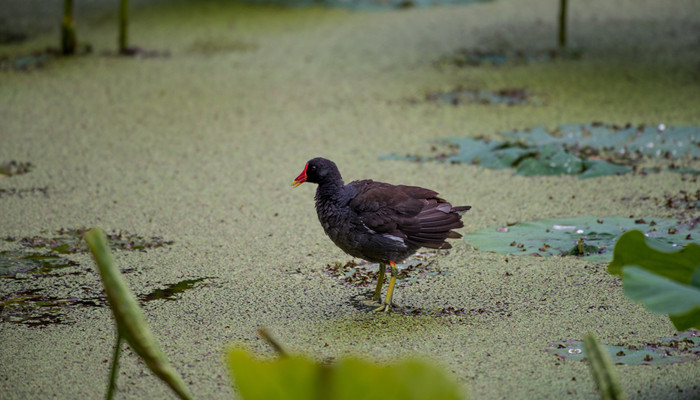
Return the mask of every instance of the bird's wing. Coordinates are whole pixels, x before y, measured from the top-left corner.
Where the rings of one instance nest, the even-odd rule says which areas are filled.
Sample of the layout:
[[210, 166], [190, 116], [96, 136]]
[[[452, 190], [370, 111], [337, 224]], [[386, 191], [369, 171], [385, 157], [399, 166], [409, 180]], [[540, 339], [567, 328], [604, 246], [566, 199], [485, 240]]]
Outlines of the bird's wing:
[[380, 234], [388, 234], [402, 239], [417, 246], [433, 248], [451, 248], [445, 239], [462, 237], [458, 233], [450, 231], [463, 226], [460, 215], [452, 210], [451, 204], [436, 196], [438, 192], [414, 186], [394, 185], [367, 180], [351, 182], [357, 194], [349, 201], [349, 206], [360, 218], [366, 227]]

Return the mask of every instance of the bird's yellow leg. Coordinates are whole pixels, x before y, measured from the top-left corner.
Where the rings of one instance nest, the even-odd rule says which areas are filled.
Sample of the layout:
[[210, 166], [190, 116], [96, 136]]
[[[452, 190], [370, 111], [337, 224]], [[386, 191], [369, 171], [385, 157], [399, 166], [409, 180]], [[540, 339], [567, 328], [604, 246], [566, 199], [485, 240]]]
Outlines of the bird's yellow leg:
[[398, 269], [396, 265], [393, 261], [390, 261], [390, 273], [391, 275], [389, 285], [387, 292], [386, 298], [384, 303], [374, 310], [376, 312], [383, 311], [387, 312], [391, 310], [392, 306], [396, 306], [392, 303], [393, 293], [396, 281], [396, 277], [398, 274]]
[[386, 264], [382, 263], [379, 263], [378, 277], [375, 291], [371, 300], [366, 300], [362, 303], [367, 306], [374, 307], [383, 304], [380, 302], [381, 292], [382, 287], [384, 281], [386, 268]]
[[379, 302], [381, 294], [381, 290], [383, 285], [384, 278], [385, 276], [386, 266], [384, 263], [380, 263], [379, 266], [377, 285], [373, 296], [372, 299], [375, 302]]

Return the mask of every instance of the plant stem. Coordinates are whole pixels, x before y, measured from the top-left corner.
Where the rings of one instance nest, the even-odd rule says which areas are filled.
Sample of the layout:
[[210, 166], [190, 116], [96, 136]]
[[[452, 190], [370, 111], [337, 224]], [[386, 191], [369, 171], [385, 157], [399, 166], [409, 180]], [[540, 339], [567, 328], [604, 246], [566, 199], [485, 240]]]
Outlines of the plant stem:
[[119, 26], [118, 49], [119, 54], [126, 54], [127, 50], [128, 34], [127, 28], [128, 24], [128, 0], [120, 0], [119, 19]]
[[626, 400], [627, 398], [622, 388], [611, 360], [606, 351], [593, 334], [589, 333], [584, 338], [584, 349], [586, 353], [591, 374], [598, 389], [601, 400]]
[[77, 41], [75, 27], [73, 12], [73, 0], [64, 0], [64, 12], [61, 27], [61, 50], [64, 55], [70, 55], [75, 54]]
[[111, 368], [110, 377], [108, 388], [106, 396], [106, 400], [111, 400], [113, 397], [114, 391], [116, 387], [116, 381], [117, 377], [118, 365], [121, 349], [122, 336], [117, 328], [117, 335], [114, 350]]
[[564, 49], [567, 44], [567, 0], [560, 0], [559, 21], [559, 29], [558, 40], [560, 49]]
[[278, 354], [281, 357], [286, 357], [287, 353], [281, 345], [274, 339], [266, 328], [260, 327], [257, 332]]

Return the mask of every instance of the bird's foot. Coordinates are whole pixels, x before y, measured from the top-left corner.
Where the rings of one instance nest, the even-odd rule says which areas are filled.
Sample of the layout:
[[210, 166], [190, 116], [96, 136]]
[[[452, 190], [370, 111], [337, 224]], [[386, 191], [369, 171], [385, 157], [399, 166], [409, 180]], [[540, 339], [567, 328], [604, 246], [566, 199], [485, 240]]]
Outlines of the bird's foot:
[[382, 303], [376, 308], [371, 311], [374, 312], [389, 312], [393, 309], [395, 308], [399, 309], [403, 308], [392, 302], [390, 303]]
[[388, 304], [385, 302], [371, 299], [367, 299], [360, 302], [361, 305], [366, 308], [371, 309], [372, 312], [389, 312], [393, 309], [401, 309], [402, 307], [394, 303]]
[[375, 308], [379, 306], [383, 306], [383, 303], [379, 301], [372, 299], [368, 299], [360, 302], [363, 306], [370, 308]]

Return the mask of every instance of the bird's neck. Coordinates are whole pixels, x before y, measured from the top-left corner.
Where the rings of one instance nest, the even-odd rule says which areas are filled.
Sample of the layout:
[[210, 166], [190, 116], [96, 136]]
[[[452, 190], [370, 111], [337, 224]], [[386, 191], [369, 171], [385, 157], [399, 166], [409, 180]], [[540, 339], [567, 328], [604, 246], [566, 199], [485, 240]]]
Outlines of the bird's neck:
[[316, 203], [334, 203], [341, 202], [345, 196], [344, 189], [344, 183], [341, 179], [336, 180], [323, 182], [318, 185], [315, 197]]

